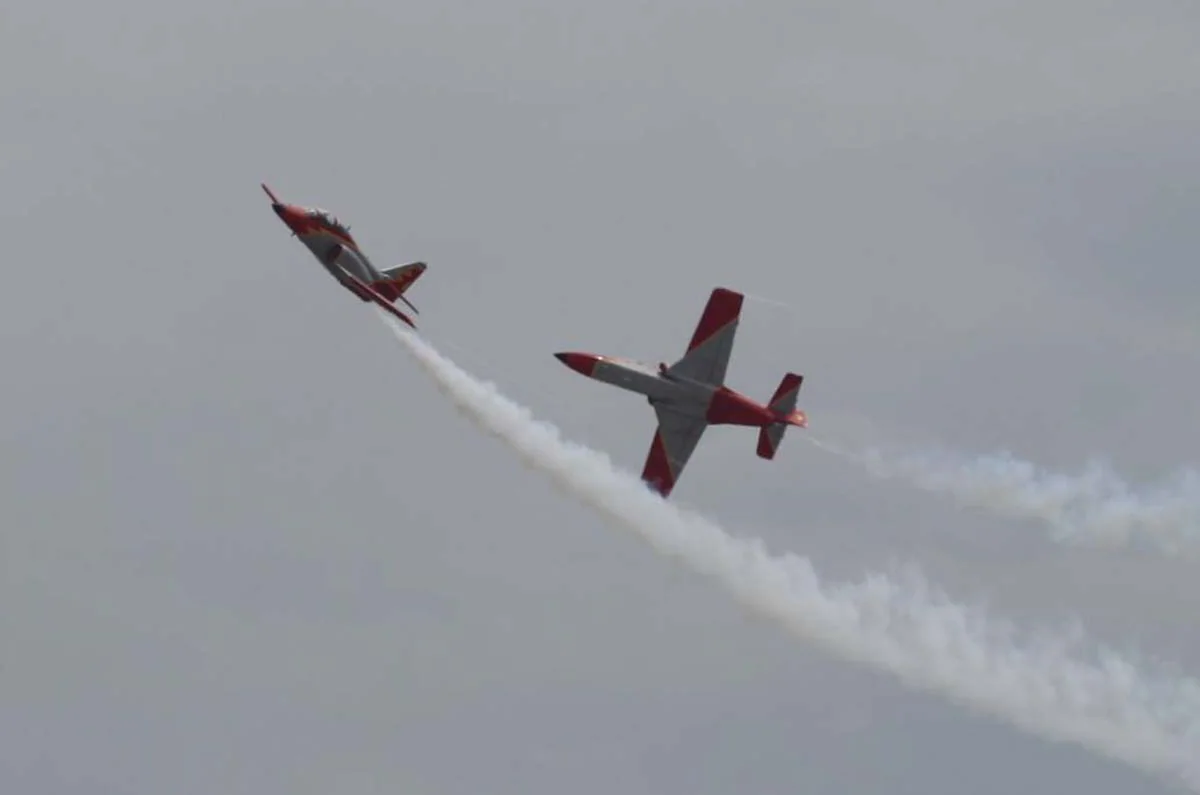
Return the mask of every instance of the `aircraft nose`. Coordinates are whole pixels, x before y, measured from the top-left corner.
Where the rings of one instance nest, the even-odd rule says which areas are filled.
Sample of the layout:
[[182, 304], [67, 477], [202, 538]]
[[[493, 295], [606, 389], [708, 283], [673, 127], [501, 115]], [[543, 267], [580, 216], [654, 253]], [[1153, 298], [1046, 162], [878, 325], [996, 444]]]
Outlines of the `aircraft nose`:
[[303, 211], [293, 205], [282, 203], [273, 203], [272, 208], [280, 219], [290, 228], [295, 232], [298, 225], [302, 223], [303, 219]]
[[590, 377], [594, 370], [598, 357], [592, 354], [579, 353], [573, 352], [562, 352], [554, 354], [557, 359], [570, 368], [586, 376]]

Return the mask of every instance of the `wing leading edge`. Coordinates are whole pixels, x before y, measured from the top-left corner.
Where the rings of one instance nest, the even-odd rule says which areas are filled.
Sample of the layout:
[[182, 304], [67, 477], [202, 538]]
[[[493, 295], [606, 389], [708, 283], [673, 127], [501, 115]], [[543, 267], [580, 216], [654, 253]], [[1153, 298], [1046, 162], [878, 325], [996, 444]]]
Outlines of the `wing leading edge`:
[[707, 422], [704, 417], [687, 414], [656, 404], [655, 409], [658, 421], [658, 426], [647, 457], [641, 478], [663, 497], [669, 496], [707, 427]]
[[713, 289], [684, 356], [667, 369], [667, 373], [714, 386], [723, 384], [734, 342], [744, 296], [739, 293], [720, 287]]

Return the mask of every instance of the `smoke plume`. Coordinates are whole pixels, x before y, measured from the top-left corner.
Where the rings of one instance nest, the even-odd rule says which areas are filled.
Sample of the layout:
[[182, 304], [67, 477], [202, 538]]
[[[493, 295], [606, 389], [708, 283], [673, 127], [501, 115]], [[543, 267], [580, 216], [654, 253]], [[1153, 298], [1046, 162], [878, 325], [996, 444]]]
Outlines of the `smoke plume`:
[[1079, 631], [1025, 634], [976, 610], [959, 604], [917, 576], [900, 582], [873, 573], [857, 584], [825, 584], [806, 558], [790, 553], [772, 555], [760, 540], [734, 537], [714, 523], [657, 497], [637, 478], [616, 468], [605, 455], [562, 439], [558, 430], [464, 371], [418, 337], [385, 316], [403, 344], [446, 397], [477, 427], [501, 441], [526, 465], [546, 475], [556, 487], [602, 514], [613, 526], [637, 535], [655, 550], [712, 579], [745, 606], [777, 622], [784, 629], [845, 659], [893, 675], [909, 687], [936, 694], [1049, 740], [1074, 743], [1114, 760], [1188, 784], [1200, 793], [1200, 682], [1145, 673], [1131, 660], [1087, 642]]

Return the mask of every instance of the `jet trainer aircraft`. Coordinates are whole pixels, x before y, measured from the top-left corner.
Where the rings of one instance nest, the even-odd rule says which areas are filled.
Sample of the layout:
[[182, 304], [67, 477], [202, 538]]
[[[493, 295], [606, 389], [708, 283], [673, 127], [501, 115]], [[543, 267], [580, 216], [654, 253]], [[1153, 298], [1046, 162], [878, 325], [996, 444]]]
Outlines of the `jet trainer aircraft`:
[[794, 408], [804, 376], [787, 372], [767, 406], [762, 405], [723, 385], [743, 301], [743, 294], [717, 287], [711, 294], [685, 355], [671, 366], [661, 363], [656, 368], [634, 361], [588, 353], [568, 352], [554, 354], [562, 363], [585, 376], [646, 396], [656, 412], [658, 423], [641, 478], [664, 497], [669, 496], [707, 426], [724, 424], [759, 427], [757, 456], [772, 460], [788, 426], [808, 427], [805, 413]]
[[415, 327], [413, 321], [392, 304], [398, 299], [402, 300], [417, 314], [416, 308], [403, 295], [426, 270], [427, 264], [420, 261], [381, 270], [376, 269], [351, 236], [348, 227], [326, 210], [282, 203], [265, 183], [261, 186], [271, 200], [273, 210], [338, 282], [364, 301], [373, 301], [410, 326]]

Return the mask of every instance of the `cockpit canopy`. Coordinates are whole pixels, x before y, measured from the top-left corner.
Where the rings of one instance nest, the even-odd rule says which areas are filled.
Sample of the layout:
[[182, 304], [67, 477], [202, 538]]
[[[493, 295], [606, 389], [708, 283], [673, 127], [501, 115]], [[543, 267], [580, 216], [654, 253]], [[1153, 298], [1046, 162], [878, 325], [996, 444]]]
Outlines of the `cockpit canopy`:
[[345, 232], [349, 232], [349, 226], [345, 225], [334, 215], [325, 209], [315, 207], [309, 209], [309, 216], [321, 220], [338, 230]]

